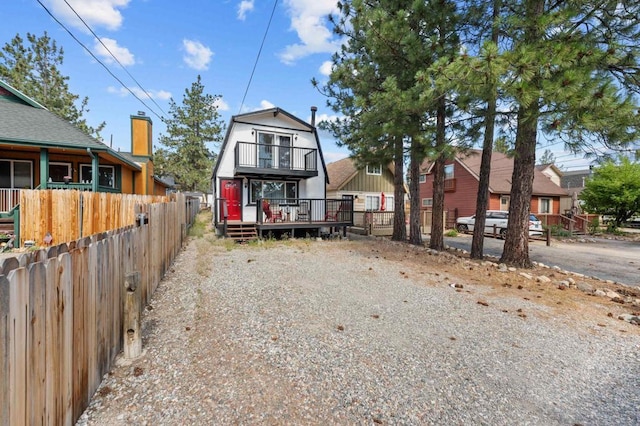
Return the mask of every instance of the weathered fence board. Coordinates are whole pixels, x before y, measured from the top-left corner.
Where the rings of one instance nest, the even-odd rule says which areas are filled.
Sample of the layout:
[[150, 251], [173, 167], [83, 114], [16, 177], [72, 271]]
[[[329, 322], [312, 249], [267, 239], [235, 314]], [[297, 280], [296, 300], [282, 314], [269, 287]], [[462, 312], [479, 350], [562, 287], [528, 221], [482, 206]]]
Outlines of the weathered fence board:
[[[188, 214], [184, 195], [171, 196], [172, 201], [131, 207], [129, 198], [109, 194], [85, 199], [94, 206], [83, 211], [92, 211], [85, 228], [94, 230], [119, 223], [94, 212], [101, 209], [111, 216], [126, 211], [131, 213], [132, 223], [115, 230], [102, 230], [98, 233], [44, 249], [22, 254], [0, 263], [0, 426], [25, 424], [73, 425], [85, 409], [103, 377], [111, 368], [123, 345], [122, 327], [125, 291], [124, 284], [126, 274], [136, 271], [140, 273], [143, 306], [147, 304], [172, 261], [182, 245], [186, 226], [182, 219], [190, 221], [195, 217]], [[32, 220], [39, 226], [48, 226], [66, 236], [57, 224], [74, 214], [59, 215], [48, 197], [30, 193], [33, 203], [43, 210], [44, 219]], [[139, 210], [147, 213], [148, 223], [135, 224], [134, 212]], [[85, 200], [68, 194], [75, 191], [63, 191], [62, 200], [70, 205], [76, 200]]]

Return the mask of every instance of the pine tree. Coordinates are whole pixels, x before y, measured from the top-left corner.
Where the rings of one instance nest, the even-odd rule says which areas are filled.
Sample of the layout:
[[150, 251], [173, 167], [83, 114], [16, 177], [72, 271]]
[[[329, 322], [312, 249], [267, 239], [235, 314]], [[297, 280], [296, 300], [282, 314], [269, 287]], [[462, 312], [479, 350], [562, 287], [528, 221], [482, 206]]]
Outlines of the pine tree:
[[157, 149], [154, 155], [154, 160], [156, 171], [160, 176], [172, 176], [182, 191], [192, 191], [209, 192], [211, 175], [215, 158], [214, 153], [207, 148], [207, 143], [219, 143], [223, 139], [224, 124], [221, 120], [215, 102], [221, 97], [206, 94], [199, 74], [197, 80], [192, 84], [190, 89], [186, 89], [183, 98], [182, 106], [177, 105], [173, 98], [170, 101], [170, 117], [164, 120], [167, 127], [167, 134], [159, 136], [158, 141], [164, 148]]
[[33, 34], [27, 33], [27, 46], [22, 37], [18, 34], [0, 50], [0, 77], [14, 87], [44, 106], [52, 112], [81, 129], [88, 134], [100, 139], [100, 132], [105, 126], [104, 122], [95, 127], [89, 126], [83, 116], [87, 111], [88, 97], [81, 98], [70, 91], [68, 85], [69, 77], [62, 75], [59, 69], [64, 60], [64, 50], [45, 33], [40, 38]]

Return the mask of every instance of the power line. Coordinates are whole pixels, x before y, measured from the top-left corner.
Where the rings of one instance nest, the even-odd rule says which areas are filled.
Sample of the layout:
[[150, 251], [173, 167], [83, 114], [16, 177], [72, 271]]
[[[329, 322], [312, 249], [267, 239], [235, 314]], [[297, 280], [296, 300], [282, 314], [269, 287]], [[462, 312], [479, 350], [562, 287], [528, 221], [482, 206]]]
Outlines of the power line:
[[130, 93], [147, 108], [157, 117], [161, 120], [164, 119], [159, 115], [141, 99], [129, 88], [101, 61], [65, 26], [62, 22], [57, 19], [41, 1], [42, 0], [36, 0], [45, 10], [70, 36], [92, 56], [102, 67]]
[[251, 83], [256, 69], [257, 65], [259, 59], [272, 21], [276, 8], [278, 0], [274, 0], [274, 3], [270, 18], [261, 43], [252, 71], [243, 96], [239, 111], [239, 113], [241, 112]]
[[85, 21], [67, 1], [68, 0], [64, 0], [65, 4], [69, 7], [78, 18], [98, 41], [106, 50], [110, 55], [120, 66], [127, 74], [147, 96], [155, 105], [159, 108], [163, 115], [166, 115], [166, 113], [162, 108], [153, 98], [141, 85], [125, 67], [103, 42], [101, 39]]

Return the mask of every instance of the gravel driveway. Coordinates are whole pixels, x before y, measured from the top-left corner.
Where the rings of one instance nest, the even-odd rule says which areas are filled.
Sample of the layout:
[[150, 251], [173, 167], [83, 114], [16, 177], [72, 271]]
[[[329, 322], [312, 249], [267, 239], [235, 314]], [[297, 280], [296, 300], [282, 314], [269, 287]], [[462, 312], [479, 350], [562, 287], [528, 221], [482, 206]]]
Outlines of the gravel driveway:
[[[515, 274], [500, 275], [488, 266], [464, 262], [450, 255], [429, 255], [424, 249], [378, 241], [297, 241], [233, 247], [200, 239], [190, 243], [161, 284], [144, 319], [144, 354], [138, 360], [123, 362], [106, 377], [78, 425], [272, 424], [343, 425], [463, 425], [472, 424], [499, 425], [640, 425], [640, 328], [607, 316], [605, 311], [616, 308], [594, 300], [592, 311], [577, 305], [580, 291], [515, 287], [522, 279]], [[484, 276], [503, 282], [505, 287], [486, 285], [475, 279]]]

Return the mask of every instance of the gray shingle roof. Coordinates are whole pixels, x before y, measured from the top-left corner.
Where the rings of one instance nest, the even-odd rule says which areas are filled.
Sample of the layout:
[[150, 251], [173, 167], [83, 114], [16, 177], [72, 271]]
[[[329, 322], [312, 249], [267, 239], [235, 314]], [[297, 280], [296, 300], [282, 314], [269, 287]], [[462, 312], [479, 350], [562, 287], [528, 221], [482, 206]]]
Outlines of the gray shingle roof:
[[0, 80], [0, 144], [7, 144], [40, 147], [55, 147], [84, 150], [88, 148], [96, 152], [101, 151], [105, 152], [139, 170], [140, 166], [130, 159], [126, 158], [103, 143], [85, 133], [72, 124], [59, 117], [6, 83]]

